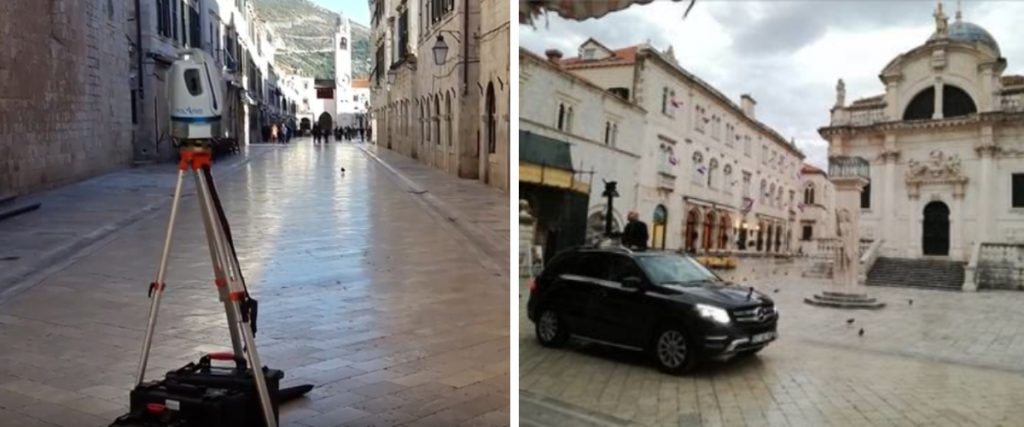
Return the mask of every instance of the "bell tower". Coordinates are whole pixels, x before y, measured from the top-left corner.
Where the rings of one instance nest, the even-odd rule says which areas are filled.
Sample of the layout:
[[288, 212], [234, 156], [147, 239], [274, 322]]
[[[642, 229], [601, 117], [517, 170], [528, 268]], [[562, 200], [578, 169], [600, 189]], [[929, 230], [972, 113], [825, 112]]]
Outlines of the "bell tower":
[[335, 91], [335, 99], [338, 117], [338, 122], [340, 126], [351, 125], [352, 114], [355, 110], [355, 104], [351, 85], [352, 67], [351, 53], [352, 45], [350, 21], [345, 17], [344, 13], [340, 13], [337, 19], [334, 39]]

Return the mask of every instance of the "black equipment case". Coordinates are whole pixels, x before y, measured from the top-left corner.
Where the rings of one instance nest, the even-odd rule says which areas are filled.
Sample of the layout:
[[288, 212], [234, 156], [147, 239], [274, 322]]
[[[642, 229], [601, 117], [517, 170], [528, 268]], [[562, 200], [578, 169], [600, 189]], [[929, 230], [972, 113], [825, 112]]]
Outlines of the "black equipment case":
[[[130, 413], [118, 419], [110, 427], [257, 427], [265, 425], [256, 386], [252, 373], [247, 370], [245, 360], [228, 353], [217, 353], [201, 357], [199, 363], [190, 363], [182, 368], [169, 372], [164, 380], [144, 383], [132, 390], [130, 397]], [[263, 368], [276, 420], [278, 416], [279, 395], [278, 390], [283, 371]], [[231, 367], [212, 366], [211, 360], [233, 360], [237, 366]]]

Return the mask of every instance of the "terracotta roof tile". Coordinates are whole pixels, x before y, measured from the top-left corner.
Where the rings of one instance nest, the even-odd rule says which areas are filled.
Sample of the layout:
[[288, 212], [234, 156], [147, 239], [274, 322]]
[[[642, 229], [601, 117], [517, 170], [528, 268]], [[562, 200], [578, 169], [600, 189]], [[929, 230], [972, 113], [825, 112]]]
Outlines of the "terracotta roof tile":
[[612, 51], [612, 56], [603, 59], [595, 60], [586, 60], [579, 57], [573, 57], [562, 60], [562, 64], [564, 68], [569, 69], [592, 68], [610, 66], [630, 65], [634, 64], [636, 60], [636, 56], [639, 46], [633, 46], [625, 48], [619, 49]]
[[801, 170], [801, 174], [807, 175], [810, 174], [818, 174], [825, 175], [826, 173], [821, 169], [807, 163], [803, 163]]
[[352, 82], [352, 87], [355, 88], [369, 88], [370, 84], [370, 83], [369, 79], [353, 79]]

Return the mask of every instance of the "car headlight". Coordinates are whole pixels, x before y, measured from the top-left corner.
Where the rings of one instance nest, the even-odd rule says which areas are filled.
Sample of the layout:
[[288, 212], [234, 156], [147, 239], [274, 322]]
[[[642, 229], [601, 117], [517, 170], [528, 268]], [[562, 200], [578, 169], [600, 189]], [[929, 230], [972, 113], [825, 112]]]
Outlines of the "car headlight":
[[730, 323], [730, 318], [728, 312], [722, 308], [704, 304], [697, 304], [696, 308], [700, 316], [714, 321], [719, 323], [726, 324]]

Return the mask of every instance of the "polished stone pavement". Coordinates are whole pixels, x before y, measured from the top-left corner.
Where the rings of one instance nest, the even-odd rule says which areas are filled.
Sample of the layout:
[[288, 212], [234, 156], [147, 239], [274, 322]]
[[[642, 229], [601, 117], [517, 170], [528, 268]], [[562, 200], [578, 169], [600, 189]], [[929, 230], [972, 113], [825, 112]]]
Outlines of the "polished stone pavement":
[[[218, 171], [218, 185], [250, 291], [260, 302], [258, 345], [264, 364], [285, 370], [284, 386], [310, 382], [317, 386], [306, 399], [287, 404], [282, 411], [283, 426], [383, 425], [504, 425], [509, 423], [508, 280], [479, 259], [474, 243], [398, 184], [394, 176], [352, 144], [312, 145], [305, 139], [286, 146], [250, 147], [249, 159], [232, 172]], [[160, 209], [84, 248], [62, 265], [57, 262], [0, 305], [0, 426], [101, 426], [125, 411], [148, 308], [146, 289], [155, 272], [166, 223], [166, 209]], [[223, 312], [212, 284], [209, 257], [194, 196], [183, 200], [148, 377], [158, 376], [211, 350], [224, 349], [228, 342]]]
[[1024, 391], [1024, 293], [1000, 291], [971, 293], [893, 288], [867, 288], [867, 292], [890, 305], [880, 311], [847, 311], [809, 306], [801, 301], [826, 286], [825, 281], [799, 278], [802, 265], [744, 260], [748, 268], [728, 274], [773, 296], [781, 310], [780, 339], [753, 358], [705, 364], [690, 376], [678, 377], [661, 374], [643, 355], [579, 342], [562, 349], [541, 348], [536, 342], [532, 323], [525, 319], [526, 288], [522, 287], [519, 345], [520, 414], [523, 425], [796, 426], [1018, 426], [1024, 417], [1020, 399]]

